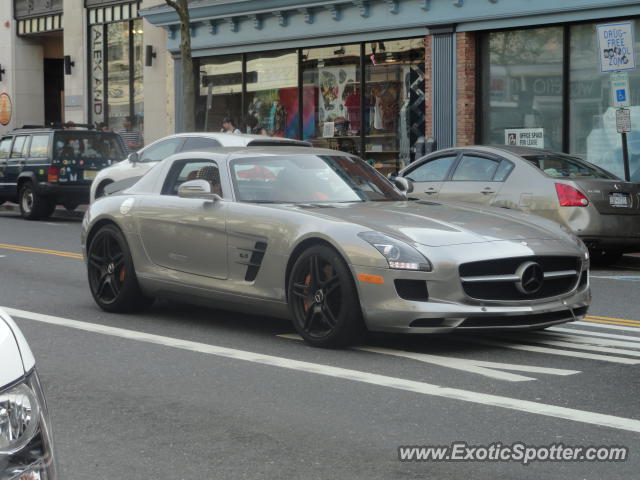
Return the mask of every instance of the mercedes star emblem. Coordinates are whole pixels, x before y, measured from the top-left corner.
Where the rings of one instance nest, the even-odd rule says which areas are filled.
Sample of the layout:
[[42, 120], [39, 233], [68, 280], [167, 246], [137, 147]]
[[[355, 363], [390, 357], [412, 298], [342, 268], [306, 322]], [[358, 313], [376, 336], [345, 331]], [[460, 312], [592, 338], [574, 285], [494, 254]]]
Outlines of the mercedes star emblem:
[[522, 293], [528, 295], [532, 295], [538, 292], [542, 288], [544, 280], [544, 273], [542, 268], [538, 263], [530, 261], [531, 262], [526, 262], [520, 265], [516, 271], [516, 275], [518, 279], [515, 284], [517, 289]]

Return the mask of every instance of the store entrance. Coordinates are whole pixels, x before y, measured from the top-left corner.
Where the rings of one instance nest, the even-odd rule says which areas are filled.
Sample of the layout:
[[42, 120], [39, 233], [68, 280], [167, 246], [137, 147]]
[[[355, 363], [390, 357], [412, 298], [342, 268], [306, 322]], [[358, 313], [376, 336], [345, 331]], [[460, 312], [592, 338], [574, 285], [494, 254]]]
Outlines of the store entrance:
[[64, 63], [63, 59], [55, 58], [44, 58], [44, 111], [45, 125], [49, 125], [52, 123], [63, 123], [63, 118], [64, 79]]

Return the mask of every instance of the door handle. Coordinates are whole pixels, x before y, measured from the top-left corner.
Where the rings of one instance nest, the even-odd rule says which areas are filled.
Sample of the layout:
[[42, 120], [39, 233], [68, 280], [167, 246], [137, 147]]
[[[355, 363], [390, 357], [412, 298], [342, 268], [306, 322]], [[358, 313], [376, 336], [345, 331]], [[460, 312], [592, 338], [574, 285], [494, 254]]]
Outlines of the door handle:
[[424, 192], [424, 193], [429, 195], [434, 194], [435, 194], [438, 192], [433, 189], [431, 189]]
[[495, 191], [490, 189], [483, 189], [485, 190], [481, 191], [482, 194], [487, 195], [495, 193]]

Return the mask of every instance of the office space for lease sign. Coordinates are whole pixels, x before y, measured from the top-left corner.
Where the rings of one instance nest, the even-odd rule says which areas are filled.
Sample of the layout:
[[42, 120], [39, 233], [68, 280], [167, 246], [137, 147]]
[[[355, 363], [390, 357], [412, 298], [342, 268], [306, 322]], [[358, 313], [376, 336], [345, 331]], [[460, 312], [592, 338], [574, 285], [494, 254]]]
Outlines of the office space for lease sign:
[[505, 144], [512, 146], [519, 146], [539, 148], [544, 148], [544, 128], [519, 128], [517, 129], [505, 129]]

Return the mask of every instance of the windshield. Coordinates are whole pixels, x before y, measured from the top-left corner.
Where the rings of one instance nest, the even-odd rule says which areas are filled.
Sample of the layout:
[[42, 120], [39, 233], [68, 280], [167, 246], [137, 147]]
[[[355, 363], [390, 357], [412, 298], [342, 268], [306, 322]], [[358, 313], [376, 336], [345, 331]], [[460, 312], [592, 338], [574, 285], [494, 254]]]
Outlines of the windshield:
[[89, 160], [93, 159], [111, 162], [116, 162], [122, 160], [125, 156], [119, 136], [113, 133], [108, 133], [84, 131], [61, 131], [55, 133], [54, 141], [53, 156], [53, 160]]
[[534, 155], [526, 155], [522, 157], [533, 164], [537, 167], [544, 171], [544, 173], [552, 177], [561, 178], [583, 178], [606, 179], [617, 179], [617, 177], [602, 169], [586, 162], [578, 158], [557, 154], [536, 154]]
[[237, 200], [243, 202], [266, 203], [310, 203], [333, 202], [386, 201], [400, 201], [406, 199], [389, 182], [372, 167], [359, 158], [348, 156], [295, 155], [297, 156], [275, 156], [233, 160], [230, 164], [231, 174]]

